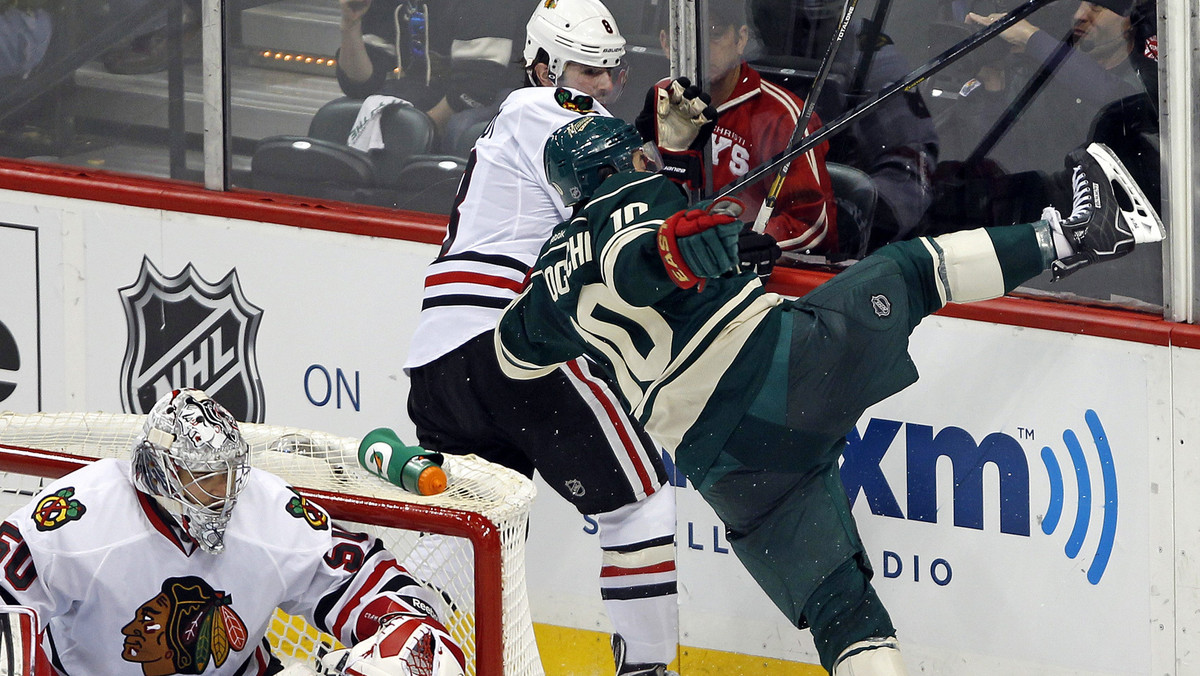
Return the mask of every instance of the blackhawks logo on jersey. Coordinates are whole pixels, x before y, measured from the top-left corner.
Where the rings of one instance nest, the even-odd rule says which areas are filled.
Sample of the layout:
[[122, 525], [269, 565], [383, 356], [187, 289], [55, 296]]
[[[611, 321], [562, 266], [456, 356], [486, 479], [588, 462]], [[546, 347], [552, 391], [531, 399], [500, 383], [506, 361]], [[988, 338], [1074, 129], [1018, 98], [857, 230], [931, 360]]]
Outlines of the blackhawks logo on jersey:
[[86, 507], [79, 501], [74, 498], [75, 488], [67, 487], [45, 497], [39, 501], [32, 514], [36, 527], [40, 531], [50, 531], [58, 528], [70, 522], [79, 520], [86, 511]]
[[572, 95], [570, 91], [561, 87], [556, 89], [554, 96], [559, 106], [567, 110], [583, 114], [593, 113], [593, 101], [592, 97], [584, 95]]
[[211, 662], [219, 668], [225, 663], [231, 651], [242, 651], [248, 643], [248, 631], [244, 622], [232, 608], [232, 595], [216, 590], [203, 579], [192, 575], [164, 580], [159, 594], [142, 604], [135, 612], [135, 616], [121, 631], [124, 638], [122, 660], [140, 664], [144, 674], [202, 674]]
[[313, 530], [326, 530], [329, 526], [329, 519], [325, 512], [297, 492], [289, 501], [285, 508], [292, 517], [304, 519]]

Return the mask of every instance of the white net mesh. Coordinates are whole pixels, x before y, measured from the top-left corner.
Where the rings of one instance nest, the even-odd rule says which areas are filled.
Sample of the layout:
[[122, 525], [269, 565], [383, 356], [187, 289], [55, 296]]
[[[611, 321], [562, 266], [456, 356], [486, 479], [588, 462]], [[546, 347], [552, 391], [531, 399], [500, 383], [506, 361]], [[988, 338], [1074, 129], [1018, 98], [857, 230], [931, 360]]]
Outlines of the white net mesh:
[[[534, 494], [533, 484], [516, 472], [472, 456], [447, 455], [444, 463], [449, 485], [445, 492], [430, 497], [413, 494], [369, 474], [357, 464], [358, 439], [298, 428], [242, 423], [241, 432], [251, 448], [252, 464], [280, 476], [296, 487], [324, 492], [314, 497], [341, 523], [380, 537], [407, 568], [441, 594], [448, 607], [446, 627], [468, 656], [468, 675], [487, 676], [501, 672], [507, 675], [542, 674], [525, 591], [524, 551], [525, 527]], [[141, 429], [145, 416], [97, 413], [0, 414], [0, 447], [31, 449], [89, 457], [128, 457], [132, 441]], [[44, 484], [43, 476], [56, 477], [65, 470], [51, 458], [26, 458], [0, 449], [0, 517], [20, 507]], [[269, 637], [280, 658], [308, 662], [334, 641], [301, 619], [278, 612]]]

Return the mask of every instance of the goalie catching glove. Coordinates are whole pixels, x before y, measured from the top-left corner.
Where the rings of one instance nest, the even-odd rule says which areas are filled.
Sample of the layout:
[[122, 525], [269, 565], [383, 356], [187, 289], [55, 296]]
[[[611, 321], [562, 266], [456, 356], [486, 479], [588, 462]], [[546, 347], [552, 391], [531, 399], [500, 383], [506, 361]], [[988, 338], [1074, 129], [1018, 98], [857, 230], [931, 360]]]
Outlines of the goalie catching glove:
[[681, 210], [666, 219], [657, 234], [656, 241], [661, 259], [673, 283], [683, 289], [697, 287], [697, 291], [703, 291], [705, 279], [719, 276], [739, 265], [738, 241], [743, 225], [737, 218], [745, 210], [741, 202], [727, 198], [714, 203], [710, 201], [700, 203], [693, 208]]
[[663, 160], [662, 173], [691, 193], [698, 190], [704, 185], [702, 151], [708, 143], [718, 115], [711, 103], [711, 97], [685, 78], [679, 78], [661, 86], [655, 84], [647, 93], [644, 107], [635, 120], [635, 126], [644, 141], [653, 143], [658, 147]]
[[355, 644], [352, 648], [333, 651], [322, 657], [321, 664], [325, 673], [343, 676], [465, 676], [465, 655], [443, 625], [431, 616], [417, 612], [393, 612], [383, 617], [375, 634]]

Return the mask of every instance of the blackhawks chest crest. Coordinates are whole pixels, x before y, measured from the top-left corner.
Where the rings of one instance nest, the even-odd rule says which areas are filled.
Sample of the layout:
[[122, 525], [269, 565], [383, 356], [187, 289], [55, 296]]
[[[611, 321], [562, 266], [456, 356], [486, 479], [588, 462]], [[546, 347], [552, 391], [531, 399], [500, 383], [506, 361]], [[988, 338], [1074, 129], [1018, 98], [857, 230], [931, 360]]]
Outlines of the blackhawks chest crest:
[[235, 268], [216, 284], [204, 280], [190, 263], [176, 277], [166, 277], [144, 257], [137, 281], [119, 290], [127, 322], [128, 341], [121, 372], [121, 396], [125, 411], [133, 413], [147, 413], [161, 396], [172, 389], [193, 388], [205, 390], [232, 412], [239, 421], [260, 422], [264, 419], [263, 393], [255, 355], [255, 344], [262, 310], [249, 302], [242, 293]]
[[211, 663], [220, 668], [232, 653], [245, 649], [248, 642], [248, 631], [245, 623], [233, 607], [231, 594], [215, 589], [203, 579], [194, 576], [165, 579], [158, 594], [131, 610], [134, 618], [121, 628], [123, 640], [121, 658], [126, 661], [141, 664], [143, 674], [203, 674]]
[[75, 491], [74, 487], [66, 487], [40, 500], [33, 511], [32, 517], [38, 531], [50, 531], [58, 528], [70, 522], [79, 520], [86, 511], [86, 507], [78, 500], [74, 498]]

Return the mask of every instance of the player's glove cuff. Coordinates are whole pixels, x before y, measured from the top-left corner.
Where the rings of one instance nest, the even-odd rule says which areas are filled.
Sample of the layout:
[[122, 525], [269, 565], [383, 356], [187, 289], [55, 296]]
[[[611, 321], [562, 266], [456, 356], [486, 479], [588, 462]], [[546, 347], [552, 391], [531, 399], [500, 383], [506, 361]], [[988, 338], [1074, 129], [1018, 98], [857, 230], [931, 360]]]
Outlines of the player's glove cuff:
[[663, 165], [659, 172], [678, 185], [690, 196], [697, 195], [705, 185], [703, 160], [700, 151], [696, 150], [677, 152], [659, 150]]

